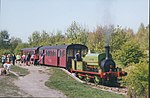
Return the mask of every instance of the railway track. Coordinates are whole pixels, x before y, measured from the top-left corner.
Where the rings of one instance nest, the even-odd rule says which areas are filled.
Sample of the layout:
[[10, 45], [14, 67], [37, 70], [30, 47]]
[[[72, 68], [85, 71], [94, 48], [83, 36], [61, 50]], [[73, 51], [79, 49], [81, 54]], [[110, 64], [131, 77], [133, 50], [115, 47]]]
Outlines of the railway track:
[[119, 94], [126, 95], [127, 95], [127, 88], [115, 87], [110, 87], [101, 85], [97, 85], [93, 83], [85, 82], [85, 84], [89, 85], [93, 88], [99, 89], [100, 90], [107, 91]]
[[126, 95], [127, 95], [127, 88], [119, 87], [110, 87], [101, 85], [97, 85], [93, 83], [89, 82], [87, 82], [83, 81], [78, 78], [73, 74], [66, 70], [62, 68], [59, 68], [68, 74], [70, 76], [79, 82], [83, 83], [84, 84], [89, 85], [93, 88], [99, 89], [100, 90], [107, 91], [119, 94]]

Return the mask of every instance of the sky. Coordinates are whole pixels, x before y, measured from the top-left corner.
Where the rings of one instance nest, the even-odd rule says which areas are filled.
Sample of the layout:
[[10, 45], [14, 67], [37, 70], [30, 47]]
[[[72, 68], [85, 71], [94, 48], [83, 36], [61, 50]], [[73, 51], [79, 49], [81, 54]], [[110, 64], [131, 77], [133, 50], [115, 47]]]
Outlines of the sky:
[[96, 28], [97, 25], [102, 25], [102, 26], [111, 24], [116, 26], [117, 25], [121, 26], [124, 28], [130, 28], [134, 30], [136, 33], [141, 23], [143, 23], [146, 27], [149, 23], [149, 0], [0, 0], [1, 1], [0, 14], [0, 30], [7, 30], [10, 35], [10, 37], [16, 37], [21, 38], [23, 42], [28, 42], [28, 38], [34, 31], [38, 31], [42, 32], [44, 30], [48, 32], [52, 32], [55, 31], [60, 30], [64, 33], [65, 33], [67, 29], [71, 24], [75, 20], [78, 24], [82, 25], [92, 31]]

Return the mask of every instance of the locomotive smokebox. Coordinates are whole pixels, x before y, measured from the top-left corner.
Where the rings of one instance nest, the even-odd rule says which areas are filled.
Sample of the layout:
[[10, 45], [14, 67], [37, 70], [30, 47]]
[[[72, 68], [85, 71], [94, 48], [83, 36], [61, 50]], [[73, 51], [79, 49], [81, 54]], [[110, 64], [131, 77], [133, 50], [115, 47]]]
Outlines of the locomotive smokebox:
[[109, 52], [110, 46], [105, 46], [106, 58], [105, 57], [106, 60], [109, 59]]

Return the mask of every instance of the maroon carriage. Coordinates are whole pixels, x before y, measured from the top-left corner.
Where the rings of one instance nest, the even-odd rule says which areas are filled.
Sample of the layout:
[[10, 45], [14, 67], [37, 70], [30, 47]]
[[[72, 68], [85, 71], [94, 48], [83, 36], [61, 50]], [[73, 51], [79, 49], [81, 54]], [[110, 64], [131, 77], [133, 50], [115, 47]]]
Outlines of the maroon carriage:
[[[21, 58], [22, 56], [21, 61], [24, 62], [26, 61], [26, 57], [29, 53], [31, 56], [32, 57], [33, 54], [33, 57], [35, 56], [34, 55], [40, 56], [39, 55], [39, 48], [42, 46], [38, 46], [38, 47], [29, 48], [25, 48], [21, 49]], [[33, 60], [34, 58], [30, 58], [31, 59], [31, 63], [33, 63]], [[24, 55], [24, 56], [23, 57], [23, 55]]]
[[42, 46], [38, 46], [38, 47], [29, 48], [25, 48], [21, 49], [21, 53], [23, 56], [23, 54], [27, 55], [29, 52], [32, 56], [32, 54], [38, 54], [39, 52], [39, 48]]
[[71, 59], [74, 59], [75, 58], [75, 54], [78, 52], [80, 52], [81, 56], [85, 54], [86, 53], [88, 49], [87, 46], [79, 44], [71, 44], [69, 45], [64, 45], [48, 46], [44, 46], [40, 48], [39, 47], [39, 52], [40, 56], [39, 54], [40, 61], [39, 63], [41, 64], [53, 66], [57, 66], [65, 68], [68, 68], [66, 69], [70, 68], [71, 63]]

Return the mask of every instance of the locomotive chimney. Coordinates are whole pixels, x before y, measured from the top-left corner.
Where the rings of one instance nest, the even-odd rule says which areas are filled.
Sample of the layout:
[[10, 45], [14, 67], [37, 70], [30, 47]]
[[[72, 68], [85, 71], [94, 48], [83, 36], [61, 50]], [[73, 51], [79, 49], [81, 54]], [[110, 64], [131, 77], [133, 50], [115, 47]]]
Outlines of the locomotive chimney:
[[106, 58], [107, 59], [109, 59], [109, 50], [110, 46], [105, 46]]

